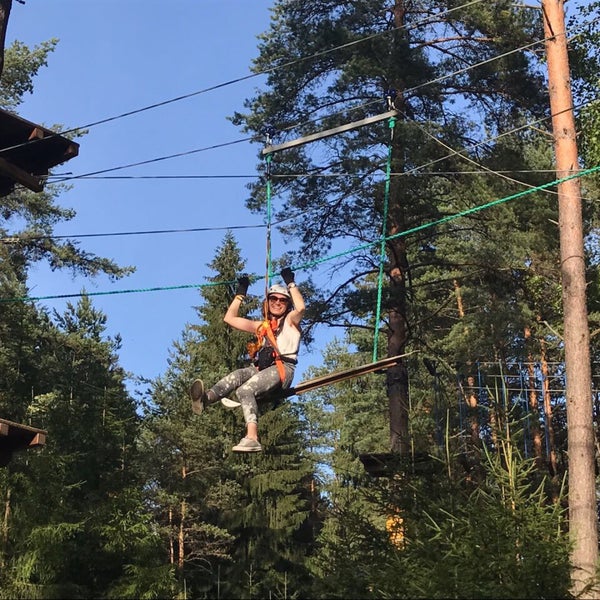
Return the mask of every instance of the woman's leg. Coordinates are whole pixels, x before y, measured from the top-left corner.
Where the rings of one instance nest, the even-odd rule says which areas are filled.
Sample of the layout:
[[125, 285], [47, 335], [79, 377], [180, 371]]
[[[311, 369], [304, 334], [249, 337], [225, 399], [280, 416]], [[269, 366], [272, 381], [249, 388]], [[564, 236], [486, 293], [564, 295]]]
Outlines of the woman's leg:
[[[282, 386], [282, 384], [276, 364], [257, 373], [237, 389], [236, 393], [237, 397], [241, 404], [245, 421], [247, 426], [258, 423], [258, 411], [257, 398], [266, 395], [270, 392], [279, 389], [284, 389], [289, 387], [293, 378], [294, 372], [294, 367], [285, 364], [286, 372], [286, 376]], [[248, 436], [252, 439], [257, 439], [257, 427], [253, 426], [248, 429]]]
[[254, 366], [250, 366], [236, 370], [227, 375], [214, 385], [207, 391], [207, 399], [209, 403], [215, 402], [220, 399], [226, 397], [232, 392], [241, 386], [258, 373], [258, 372]]

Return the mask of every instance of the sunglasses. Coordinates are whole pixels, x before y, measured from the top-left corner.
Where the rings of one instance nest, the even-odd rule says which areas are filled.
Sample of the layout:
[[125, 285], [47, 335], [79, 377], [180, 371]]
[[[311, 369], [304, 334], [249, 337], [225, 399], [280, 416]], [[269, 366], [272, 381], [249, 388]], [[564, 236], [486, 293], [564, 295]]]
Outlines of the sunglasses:
[[288, 300], [286, 297], [273, 296], [269, 296], [268, 300], [270, 302], [283, 304], [287, 304]]

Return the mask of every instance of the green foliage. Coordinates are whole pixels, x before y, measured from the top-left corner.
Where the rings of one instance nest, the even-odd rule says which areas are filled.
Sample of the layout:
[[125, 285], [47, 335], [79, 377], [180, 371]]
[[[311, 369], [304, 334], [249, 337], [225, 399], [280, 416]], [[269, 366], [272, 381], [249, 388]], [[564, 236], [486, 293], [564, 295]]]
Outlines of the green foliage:
[[169, 565], [152, 566], [140, 565], [125, 565], [125, 573], [121, 581], [108, 590], [107, 598], [119, 598], [137, 600], [150, 600], [176, 597], [176, 592], [177, 586], [173, 567]]
[[[537, 484], [532, 462], [522, 459], [510, 444], [502, 443], [499, 453], [484, 455], [484, 479], [475, 487], [468, 477], [444, 477], [444, 470], [435, 464], [410, 470], [385, 483], [371, 485], [371, 494], [363, 487], [358, 495], [370, 508], [358, 508], [356, 493], [344, 503], [338, 503], [321, 536], [321, 547], [311, 564], [318, 581], [318, 597], [411, 598], [569, 598], [569, 543], [565, 528], [565, 514], [560, 502], [550, 503], [541, 484]], [[402, 516], [403, 542], [397, 545], [392, 543], [382, 523], [394, 513]]]
[[[0, 408], [3, 416], [47, 429], [47, 446], [18, 455], [0, 475], [0, 497], [5, 508], [0, 540], [0, 598], [196, 597], [426, 598], [569, 597], [569, 550], [561, 494], [549, 502], [546, 489], [555, 491], [517, 450], [522, 428], [510, 422], [511, 443], [498, 437], [509, 418], [521, 418], [502, 407], [503, 389], [493, 389], [476, 439], [468, 440], [457, 401], [456, 375], [469, 379], [483, 361], [561, 360], [561, 310], [556, 200], [549, 190], [478, 212], [477, 206], [550, 181], [553, 157], [546, 133], [526, 126], [547, 118], [545, 87], [537, 54], [511, 51], [541, 37], [538, 15], [504, 0], [459, 7], [456, 3], [399, 3], [282, 0], [274, 2], [271, 29], [262, 35], [254, 69], [270, 71], [266, 86], [232, 120], [250, 132], [261, 132], [266, 121], [276, 124], [291, 139], [383, 112], [385, 89], [397, 89], [399, 113], [392, 140], [387, 122], [278, 154], [271, 166], [282, 200], [275, 214], [286, 240], [299, 242], [280, 259], [288, 264], [317, 264], [335, 249], [361, 247], [333, 264], [331, 289], [317, 288], [309, 304], [310, 322], [344, 327], [346, 338], [327, 347], [323, 367], [307, 375], [316, 376], [370, 361], [374, 327], [381, 327], [379, 354], [418, 350], [397, 368], [324, 387], [295, 400], [261, 402], [260, 426], [264, 452], [250, 457], [231, 454], [245, 426], [240, 413], [213, 406], [198, 417], [190, 413], [189, 383], [200, 375], [209, 385], [246, 361], [246, 335], [223, 324], [233, 285], [246, 266], [233, 235], [228, 232], [209, 266], [214, 284], [203, 288], [197, 323], [187, 324], [171, 350], [167, 372], [151, 384], [142, 411], [125, 390], [125, 374], [117, 361], [120, 339], [105, 336], [106, 318], [86, 297], [60, 315], [15, 301], [0, 305]], [[75, 242], [52, 239], [54, 227], [75, 215], [55, 203], [61, 188], [50, 188], [38, 195], [20, 189], [0, 200], [0, 293], [5, 300], [26, 296], [28, 270], [39, 261], [85, 275], [123, 276], [131, 270], [84, 251]], [[597, 1], [580, 13], [587, 26], [570, 42], [574, 73], [583, 164], [598, 163], [597, 62]], [[7, 50], [0, 105], [15, 110], [58, 42], [54, 39], [31, 50], [19, 42]], [[585, 207], [591, 322], [600, 322], [596, 207], [591, 202]], [[391, 143], [393, 162], [386, 233], [407, 233], [387, 243], [382, 290], [377, 289], [379, 243], [386, 191], [381, 173]], [[394, 456], [395, 477], [374, 479], [365, 472], [360, 455], [386, 452], [400, 430], [403, 456]], [[263, 211], [266, 200], [262, 181], [250, 186], [249, 209]], [[245, 314], [260, 317], [260, 290], [242, 306]], [[564, 413], [556, 409], [554, 425], [558, 445], [564, 438]], [[590, 198], [598, 191], [596, 177], [581, 182]], [[380, 325], [373, 321], [379, 291], [384, 312]], [[390, 538], [390, 521], [404, 537]]]
[[0, 86], [0, 107], [6, 110], [14, 110], [21, 104], [26, 93], [33, 93], [33, 80], [40, 68], [47, 66], [48, 62], [48, 55], [55, 50], [59, 40], [54, 38], [31, 49], [21, 42], [16, 41], [4, 51], [4, 65], [2, 73], [2, 86]]
[[45, 320], [38, 334], [43, 341], [43, 361], [37, 363], [38, 373], [45, 373], [31, 384], [32, 396], [26, 411], [48, 434], [47, 444], [38, 451], [14, 457], [2, 488], [3, 500], [10, 509], [2, 551], [6, 568], [2, 591], [8, 595], [67, 598], [98, 597], [123, 576], [124, 565], [156, 562], [157, 539], [137, 487], [135, 442], [139, 420], [134, 402], [124, 388], [125, 373], [117, 364], [116, 350], [121, 342], [104, 338], [105, 316], [93, 308], [89, 299], [83, 298], [77, 306], [69, 306], [64, 315], [55, 314], [55, 324]]
[[[252, 572], [251, 583], [252, 593], [261, 597], [285, 588], [299, 590], [303, 588], [304, 559], [313, 538], [310, 520], [310, 488], [312, 465], [303, 455], [298, 415], [290, 403], [261, 402], [260, 429], [264, 451], [258, 456], [239, 456], [230, 451], [245, 429], [240, 411], [225, 411], [219, 402], [199, 416], [192, 415], [188, 391], [190, 383], [200, 375], [209, 386], [232, 369], [245, 365], [247, 336], [224, 325], [223, 316], [234, 295], [227, 286], [217, 285], [202, 288], [203, 303], [197, 310], [201, 323], [187, 326], [180, 341], [175, 344], [167, 372], [154, 383], [141, 440], [144, 455], [143, 474], [147, 484], [147, 498], [163, 537], [164, 549], [171, 548], [177, 592], [196, 596], [220, 593], [227, 597], [244, 597], [247, 592], [247, 574]], [[244, 264], [233, 236], [228, 233], [210, 265], [214, 282], [233, 281], [243, 272]], [[258, 308], [257, 299], [250, 298], [245, 310]]]

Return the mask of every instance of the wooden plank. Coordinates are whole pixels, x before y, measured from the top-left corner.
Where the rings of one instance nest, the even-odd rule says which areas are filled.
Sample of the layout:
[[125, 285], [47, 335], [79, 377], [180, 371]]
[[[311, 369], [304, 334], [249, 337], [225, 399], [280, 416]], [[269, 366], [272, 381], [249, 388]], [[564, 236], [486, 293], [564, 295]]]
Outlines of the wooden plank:
[[0, 158], [0, 174], [6, 176], [13, 181], [21, 184], [25, 187], [35, 192], [41, 192], [43, 189], [43, 185], [40, 178], [33, 176], [27, 172], [1, 157]]
[[288, 397], [294, 395], [299, 395], [315, 389], [322, 386], [338, 382], [388, 368], [397, 364], [411, 353], [384, 358], [378, 361], [324, 375], [307, 381], [301, 382], [296, 386], [283, 391], [282, 393], [283, 397]]
[[0, 165], [0, 198], [12, 192], [16, 182], [35, 192], [42, 192], [50, 168], [62, 163], [78, 155], [80, 145], [51, 130], [21, 118], [0, 108], [0, 157], [3, 161]]
[[14, 422], [6, 419], [0, 418], [0, 428], [4, 426], [10, 427], [14, 428], [18, 430], [27, 431], [33, 433], [46, 433], [45, 431], [34, 427]]
[[37, 433], [36, 432], [29, 443], [29, 446], [32, 447], [37, 446], [41, 446], [45, 445], [46, 439], [46, 434], [44, 433]]
[[391, 111], [363, 119], [363, 120], [350, 123], [327, 130], [292, 140], [281, 144], [268, 146], [263, 149], [262, 154], [267, 155], [286, 149], [306, 144], [314, 141], [332, 136], [347, 131], [384, 120], [398, 115], [398, 110], [391, 110]]
[[46, 431], [40, 429], [17, 423], [4, 419], [0, 419], [0, 467], [7, 466], [12, 458], [15, 451], [22, 450], [38, 446], [43, 446], [46, 441]]
[[35, 126], [32, 131], [28, 137], [29, 142], [30, 141], [34, 139], [40, 139], [44, 138], [44, 133], [42, 128], [38, 126]]

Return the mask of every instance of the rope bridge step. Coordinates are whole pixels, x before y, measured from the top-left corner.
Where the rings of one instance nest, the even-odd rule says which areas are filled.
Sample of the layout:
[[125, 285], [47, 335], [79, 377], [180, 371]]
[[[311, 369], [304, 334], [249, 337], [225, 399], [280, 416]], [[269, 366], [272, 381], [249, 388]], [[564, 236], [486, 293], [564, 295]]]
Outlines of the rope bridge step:
[[299, 395], [326, 385], [335, 383], [356, 377], [373, 372], [382, 371], [397, 364], [409, 354], [404, 354], [386, 358], [370, 363], [332, 373], [299, 383], [297, 386], [287, 389], [282, 392], [282, 397], [288, 397], [294, 395]]

